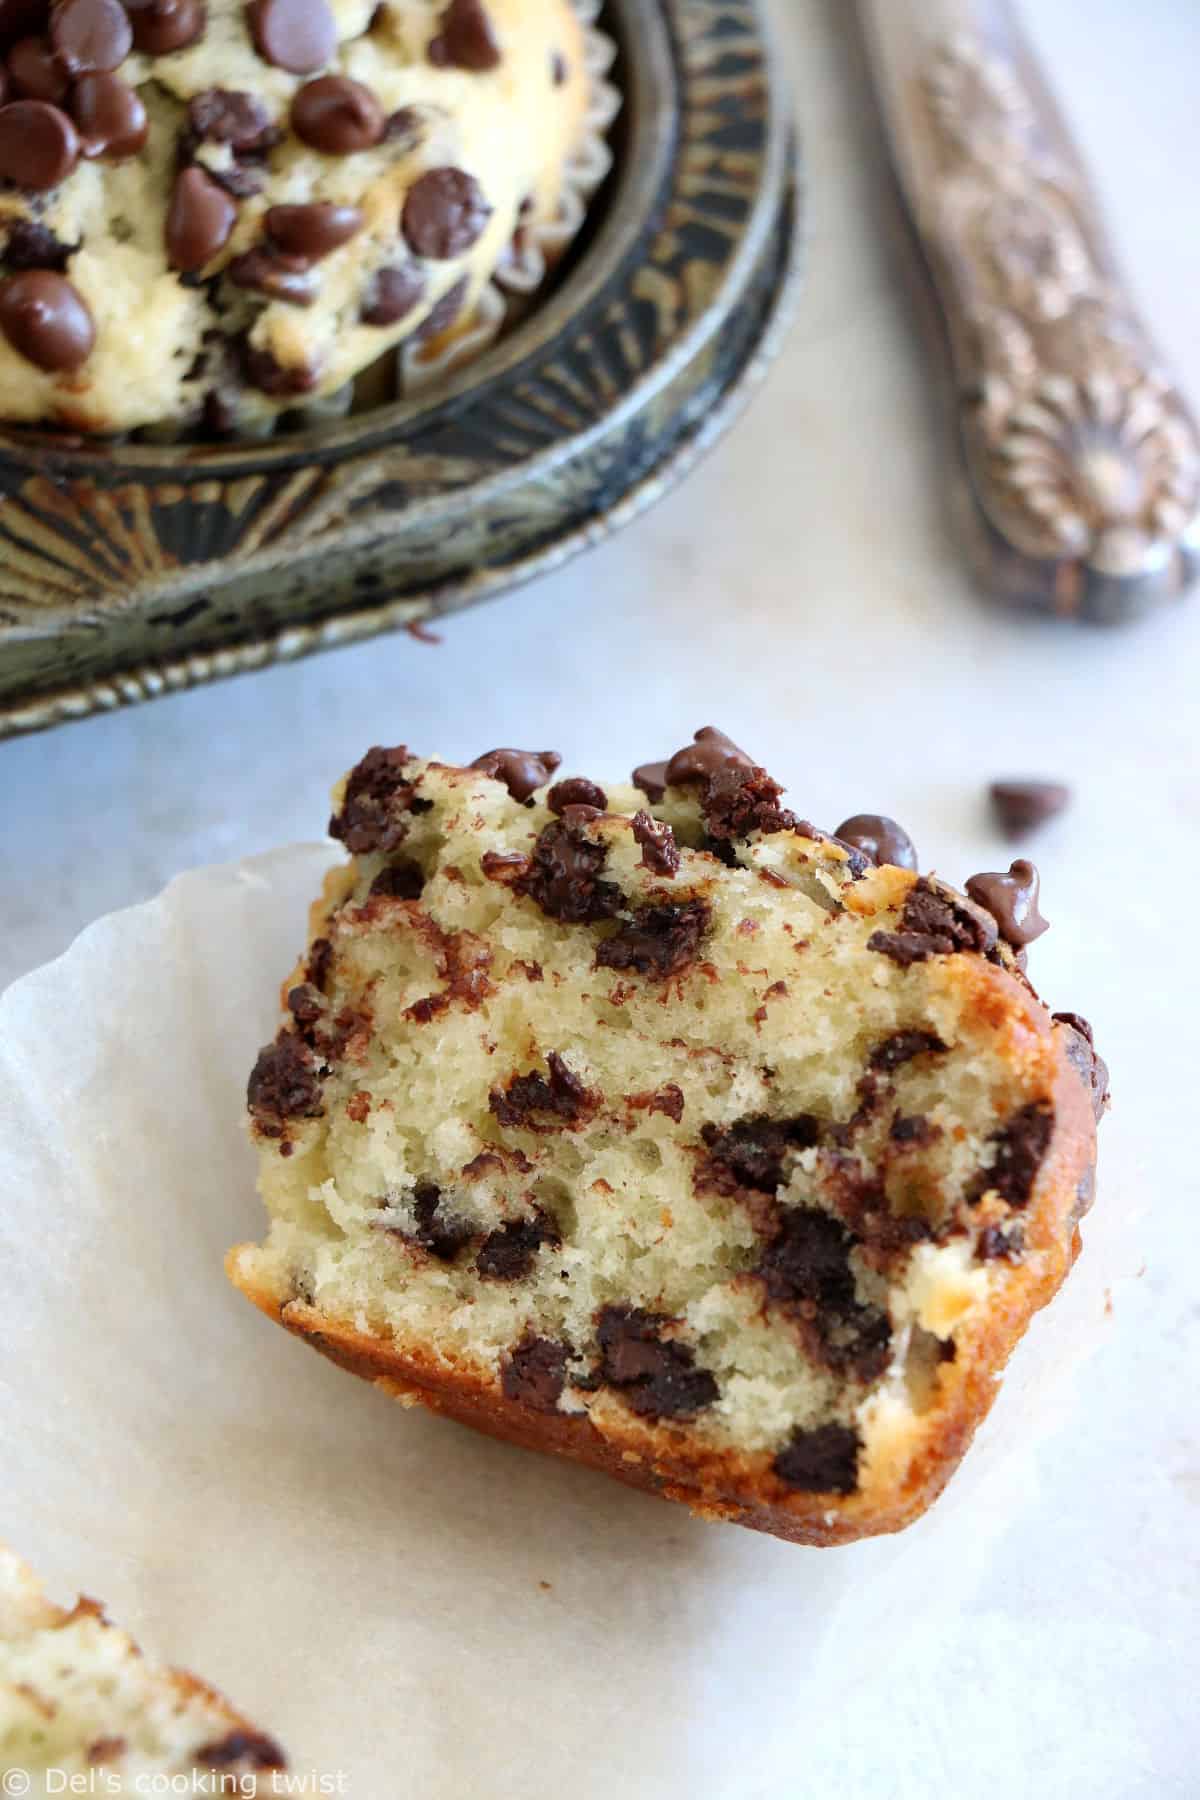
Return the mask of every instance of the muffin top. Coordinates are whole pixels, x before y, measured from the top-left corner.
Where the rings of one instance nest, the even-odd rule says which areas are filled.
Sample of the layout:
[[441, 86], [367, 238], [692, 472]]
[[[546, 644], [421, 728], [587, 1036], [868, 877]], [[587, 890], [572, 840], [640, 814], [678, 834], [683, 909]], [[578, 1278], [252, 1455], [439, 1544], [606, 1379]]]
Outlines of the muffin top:
[[301, 402], [329, 396], [401, 339], [435, 340], [464, 320], [516, 234], [555, 218], [568, 159], [579, 141], [589, 92], [579, 23], [567, 0], [220, 0], [0, 0], [5, 79], [0, 114], [0, 418], [110, 434], [159, 423], [244, 429]]

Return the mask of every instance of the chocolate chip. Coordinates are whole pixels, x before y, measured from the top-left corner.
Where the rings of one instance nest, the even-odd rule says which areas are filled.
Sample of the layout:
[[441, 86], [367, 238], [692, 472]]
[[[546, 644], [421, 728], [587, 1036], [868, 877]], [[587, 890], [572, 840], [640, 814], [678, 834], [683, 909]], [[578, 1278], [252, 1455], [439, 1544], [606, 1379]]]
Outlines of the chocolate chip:
[[927, 878], [920, 878], [909, 891], [901, 917], [902, 928], [899, 932], [875, 931], [868, 940], [867, 949], [884, 954], [903, 968], [937, 955], [968, 951], [985, 954], [993, 948], [997, 935], [995, 921], [986, 910], [965, 903], [950, 891], [937, 886]]
[[836, 1423], [814, 1428], [795, 1430], [788, 1444], [774, 1459], [773, 1470], [780, 1480], [796, 1491], [848, 1495], [856, 1492], [858, 1484], [858, 1457], [862, 1443], [856, 1430]]
[[1023, 1252], [1025, 1246], [1024, 1233], [1020, 1225], [1013, 1225], [1005, 1229], [993, 1225], [985, 1228], [979, 1235], [976, 1246], [976, 1256], [981, 1261], [1001, 1259], [1010, 1261], [1017, 1260]]
[[428, 45], [428, 60], [436, 67], [450, 66], [474, 72], [487, 72], [498, 66], [501, 59], [500, 50], [487, 13], [480, 0], [451, 0], [440, 16], [438, 33]]
[[232, 200], [214, 180], [200, 168], [192, 166], [182, 170], [176, 177], [167, 214], [165, 233], [169, 266], [179, 271], [190, 272], [202, 268], [217, 254], [231, 235], [237, 216], [237, 209]]
[[632, 817], [632, 835], [642, 848], [643, 856], [639, 865], [666, 879], [673, 879], [679, 867], [680, 856], [672, 828], [666, 822], [656, 820], [647, 812], [639, 811]]
[[58, 103], [65, 99], [70, 85], [69, 79], [58, 60], [48, 37], [44, 35], [31, 35], [20, 40], [7, 52], [6, 61], [8, 76], [15, 92], [24, 97]]
[[85, 157], [117, 161], [136, 155], [145, 144], [148, 134], [148, 123], [145, 109], [137, 93], [117, 75], [105, 73], [83, 75], [76, 83], [72, 95], [71, 108], [79, 132], [82, 152]]
[[978, 1171], [964, 1192], [968, 1204], [976, 1204], [989, 1192], [995, 1191], [1006, 1204], [1017, 1207], [1026, 1205], [1053, 1134], [1055, 1118], [1054, 1108], [1047, 1100], [1027, 1103], [990, 1138], [994, 1153], [991, 1165]]
[[267, 235], [280, 250], [289, 255], [319, 261], [349, 241], [360, 231], [364, 223], [364, 215], [359, 207], [328, 202], [313, 202], [305, 204], [278, 205], [268, 208], [264, 221]]
[[229, 1768], [239, 1764], [251, 1769], [284, 1769], [287, 1765], [285, 1756], [277, 1744], [266, 1735], [245, 1729], [235, 1729], [218, 1741], [207, 1744], [194, 1752], [192, 1759], [196, 1766], [202, 1768]]
[[504, 1397], [542, 1412], [554, 1412], [565, 1383], [566, 1368], [571, 1352], [566, 1344], [539, 1336], [529, 1331], [502, 1363], [501, 1382]]
[[945, 1052], [948, 1047], [936, 1033], [918, 1029], [897, 1031], [874, 1046], [868, 1058], [870, 1069], [881, 1072], [891, 1072], [919, 1055]]
[[493, 1088], [489, 1094], [489, 1108], [500, 1123], [507, 1127], [543, 1132], [584, 1122], [595, 1113], [601, 1097], [587, 1086], [569, 1067], [559, 1053], [551, 1051], [547, 1057], [549, 1080], [538, 1071], [511, 1078], [504, 1088]]
[[272, 299], [299, 306], [311, 306], [319, 290], [318, 278], [303, 259], [275, 254], [269, 245], [250, 249], [230, 262], [227, 273], [233, 284], [242, 289], [261, 293]]
[[[665, 766], [664, 777], [666, 785], [686, 785], [709, 782], [717, 775], [731, 768], [752, 773], [756, 766], [751, 758], [715, 727], [707, 726], [694, 733], [694, 743], [675, 753]], [[634, 781], [638, 785], [643, 785], [638, 779], [639, 774], [648, 772], [657, 765], [645, 765], [641, 771], [635, 771]]]
[[683, 1093], [677, 1083], [667, 1083], [658, 1088], [642, 1093], [627, 1095], [627, 1104], [636, 1110], [644, 1110], [650, 1114], [661, 1114], [670, 1118], [677, 1123], [681, 1121], [685, 1105]]
[[328, 937], [320, 937], [313, 940], [309, 949], [306, 967], [306, 981], [320, 992], [325, 992], [333, 960], [333, 945]]
[[967, 894], [996, 920], [1001, 935], [1013, 948], [1022, 949], [1048, 930], [1048, 923], [1039, 912], [1040, 880], [1035, 866], [1025, 858], [1013, 861], [1007, 874], [990, 872], [974, 875], [965, 883]]
[[346, 155], [372, 148], [383, 139], [386, 123], [384, 112], [372, 91], [360, 83], [340, 75], [327, 75], [307, 83], [295, 95], [289, 112], [292, 130], [308, 146], [328, 155]]
[[862, 852], [875, 864], [887, 864], [914, 871], [918, 868], [917, 854], [911, 839], [896, 821], [884, 815], [861, 814], [852, 816], [837, 827], [833, 835], [836, 840]]
[[796, 1151], [817, 1145], [820, 1133], [819, 1121], [811, 1114], [802, 1114], [786, 1119], [773, 1119], [765, 1115], [750, 1116], [722, 1129], [709, 1121], [700, 1134], [710, 1154], [701, 1173], [704, 1182], [727, 1194], [742, 1188], [773, 1195], [785, 1180], [791, 1158]]
[[187, 47], [202, 37], [206, 23], [206, 8], [203, 0], [125, 0], [126, 9], [130, 13], [134, 46], [148, 56], [164, 56]]
[[88, 358], [95, 340], [95, 326], [88, 306], [76, 288], [63, 275], [47, 270], [30, 270], [12, 275], [0, 283], [0, 331], [18, 353], [43, 371], [56, 374], [77, 370]]
[[241, 346], [241, 363], [243, 376], [248, 385], [274, 398], [293, 397], [309, 393], [318, 386], [321, 376], [319, 367], [310, 363], [282, 364], [269, 349], [251, 346], [247, 340]]
[[371, 896], [381, 895], [406, 901], [419, 899], [424, 888], [424, 875], [419, 865], [408, 858], [385, 866], [373, 880], [369, 892]]
[[69, 245], [63, 242], [45, 225], [29, 219], [17, 219], [10, 224], [2, 257], [10, 270], [43, 269], [65, 272], [69, 259], [80, 247], [79, 243]]
[[779, 807], [778, 800], [783, 790], [763, 769], [754, 766], [748, 771], [731, 762], [720, 769], [708, 780], [702, 803], [704, 824], [710, 841], [722, 842], [743, 838], [754, 832], [769, 833], [794, 830], [798, 821], [790, 810]]
[[480, 1247], [475, 1260], [476, 1271], [482, 1278], [511, 1281], [525, 1278], [532, 1271], [538, 1250], [545, 1243], [557, 1248], [561, 1243], [561, 1236], [552, 1219], [539, 1208], [531, 1218], [506, 1222], [489, 1233]]
[[568, 807], [585, 806], [592, 808], [598, 814], [607, 811], [607, 797], [603, 789], [589, 779], [576, 777], [557, 782], [548, 793], [546, 803], [550, 811], [561, 816]]
[[1011, 838], [1020, 837], [1032, 831], [1065, 809], [1071, 798], [1071, 789], [1062, 783], [1033, 779], [1011, 780], [993, 781], [988, 790], [992, 808], [1003, 831]]
[[632, 783], [647, 795], [652, 804], [656, 804], [664, 798], [667, 782], [667, 761], [659, 761], [641, 765], [632, 772]]
[[680, 1418], [693, 1416], [719, 1399], [719, 1386], [710, 1371], [696, 1367], [694, 1350], [688, 1345], [660, 1338], [663, 1327], [673, 1322], [666, 1316], [630, 1306], [608, 1305], [601, 1310], [598, 1321], [598, 1338], [600, 1349], [599, 1380], [616, 1390], [638, 1416]]
[[449, 260], [466, 252], [478, 239], [484, 230], [493, 210], [476, 179], [464, 170], [453, 167], [439, 167], [428, 171], [417, 179], [407, 193], [401, 213], [401, 228], [406, 241], [415, 254], [433, 260]]
[[425, 291], [425, 277], [421, 268], [415, 264], [380, 269], [370, 278], [360, 314], [363, 323], [380, 327], [389, 327], [411, 312], [419, 303]]
[[79, 140], [72, 121], [57, 106], [38, 100], [22, 100], [0, 107], [0, 176], [19, 187], [36, 192], [48, 191], [63, 182], [75, 168], [79, 155]]
[[278, 1136], [280, 1122], [291, 1118], [320, 1116], [323, 1111], [320, 1072], [312, 1051], [295, 1032], [283, 1029], [275, 1041], [261, 1049], [246, 1089], [248, 1109], [265, 1135]]
[[470, 766], [503, 782], [513, 799], [523, 803], [539, 788], [546, 784], [561, 762], [561, 756], [555, 751], [535, 752], [509, 748], [490, 750], [474, 760]]
[[561, 52], [556, 50], [552, 53], [550, 61], [551, 82], [553, 86], [559, 87], [565, 84], [569, 71], [569, 66], [565, 57]]
[[857, 1241], [831, 1215], [812, 1207], [789, 1207], [781, 1213], [776, 1234], [765, 1250], [757, 1269], [770, 1299], [789, 1308], [807, 1340], [810, 1352], [820, 1357], [832, 1369], [868, 1381], [877, 1378], [888, 1362], [891, 1333], [889, 1316], [879, 1308], [858, 1301], [849, 1254]]
[[384, 133], [385, 141], [399, 145], [406, 149], [414, 147], [423, 134], [424, 118], [420, 108], [413, 106], [402, 106], [387, 117]]
[[441, 1191], [432, 1181], [417, 1182], [413, 1192], [413, 1209], [416, 1227], [409, 1239], [439, 1261], [451, 1264], [474, 1235], [470, 1226], [461, 1221], [448, 1218], [440, 1213]]
[[450, 326], [459, 315], [469, 287], [469, 279], [465, 275], [439, 298], [413, 334], [413, 341], [421, 343], [436, 337]]
[[1069, 1033], [1067, 1044], [1068, 1055], [1091, 1093], [1094, 1113], [1097, 1121], [1101, 1118], [1110, 1100], [1109, 1070], [1106, 1063], [1095, 1049], [1093, 1031], [1089, 1022], [1080, 1015], [1068, 1012], [1057, 1012], [1052, 1015], [1053, 1021], [1066, 1027]]
[[329, 820], [329, 835], [342, 842], [355, 855], [378, 851], [386, 854], [396, 849], [407, 835], [417, 795], [416, 783], [406, 775], [412, 759], [407, 747], [384, 748], [377, 745], [369, 750], [348, 776], [340, 810]]
[[940, 1129], [923, 1114], [907, 1115], [897, 1115], [893, 1120], [889, 1134], [891, 1141], [899, 1144], [923, 1146], [935, 1141], [940, 1135]]
[[188, 125], [195, 140], [229, 144], [235, 153], [269, 149], [281, 136], [265, 104], [258, 96], [246, 91], [209, 88], [194, 96], [188, 103]]
[[60, 64], [67, 75], [76, 76], [90, 72], [107, 72], [117, 69], [133, 48], [133, 36], [129, 18], [119, 0], [57, 0], [50, 13], [50, 39]]
[[252, 0], [246, 11], [251, 32], [260, 57], [274, 66], [295, 74], [311, 73], [331, 61], [337, 50], [337, 26], [327, 0]]
[[676, 904], [654, 904], [638, 908], [631, 920], [621, 925], [615, 934], [601, 941], [596, 950], [596, 966], [625, 970], [662, 978], [678, 974], [694, 961], [711, 918], [711, 909], [705, 901], [695, 899]]
[[528, 872], [518, 876], [512, 885], [515, 893], [531, 898], [547, 916], [568, 924], [589, 923], [615, 916], [623, 899], [617, 885], [599, 879], [608, 854], [604, 843], [594, 843], [587, 837], [585, 826], [556, 819], [545, 827], [535, 843]]

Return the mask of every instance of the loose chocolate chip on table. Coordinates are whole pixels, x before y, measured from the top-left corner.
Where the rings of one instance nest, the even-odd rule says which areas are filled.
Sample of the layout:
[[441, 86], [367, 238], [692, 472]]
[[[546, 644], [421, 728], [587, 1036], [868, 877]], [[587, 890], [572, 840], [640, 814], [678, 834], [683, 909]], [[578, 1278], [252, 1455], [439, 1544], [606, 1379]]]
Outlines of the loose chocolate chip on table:
[[246, 91], [209, 88], [194, 96], [188, 103], [188, 122], [190, 130], [198, 141], [228, 143], [235, 152], [266, 149], [277, 141], [280, 134], [266, 106], [259, 97]]
[[415, 254], [434, 260], [449, 260], [462, 254], [476, 242], [484, 230], [493, 210], [476, 179], [464, 170], [453, 167], [439, 167], [428, 171], [417, 179], [406, 195], [401, 216], [401, 228], [406, 241]]
[[293, 131], [308, 146], [329, 155], [345, 155], [375, 147], [384, 136], [386, 121], [383, 109], [369, 88], [344, 76], [327, 75], [307, 83], [297, 92], [292, 102], [290, 120]]
[[1049, 781], [1028, 779], [994, 781], [987, 789], [993, 810], [1006, 835], [1015, 838], [1025, 835], [1064, 810], [1070, 802], [1071, 790], [1064, 784]]
[[830, 1424], [819, 1427], [795, 1430], [787, 1446], [774, 1459], [774, 1472], [788, 1486], [797, 1491], [848, 1495], [856, 1491], [858, 1483], [857, 1466], [860, 1442], [857, 1432], [846, 1426]]
[[297, 306], [309, 306], [315, 301], [319, 286], [318, 278], [304, 259], [275, 254], [270, 246], [255, 247], [235, 258], [230, 264], [227, 272], [232, 283], [241, 289], [261, 293], [272, 299]]
[[989, 872], [973, 875], [965, 884], [968, 895], [995, 919], [1002, 937], [1014, 948], [1022, 949], [1048, 930], [1048, 923], [1039, 912], [1040, 880], [1035, 866], [1026, 859], [1016, 859], [1007, 873]]
[[337, 27], [327, 0], [251, 0], [246, 14], [258, 53], [272, 65], [296, 74], [311, 73], [329, 63], [337, 49]]
[[328, 202], [312, 202], [305, 204], [277, 205], [269, 208], [265, 216], [265, 227], [268, 237], [284, 253], [317, 262], [349, 241], [363, 227], [364, 215], [358, 207]]
[[558, 782], [549, 790], [546, 803], [550, 811], [561, 817], [566, 808], [581, 805], [593, 808], [597, 813], [603, 813], [607, 808], [607, 797], [603, 789], [587, 778], [575, 777]]
[[47, 102], [21, 100], [0, 108], [0, 176], [25, 189], [38, 192], [47, 191], [60, 184], [75, 168], [79, 155], [79, 140], [73, 123], [63, 111]]
[[425, 276], [418, 265], [411, 265], [381, 269], [372, 276], [367, 286], [360, 315], [364, 323], [380, 327], [392, 326], [419, 305], [425, 289]]
[[639, 811], [632, 817], [632, 831], [636, 842], [642, 847], [643, 855], [640, 865], [666, 879], [672, 879], [679, 868], [680, 857], [672, 829], [666, 822], [656, 820], [645, 811]]
[[166, 55], [187, 47], [203, 34], [206, 23], [205, 0], [124, 0], [131, 17], [134, 44], [137, 50], [152, 56]]
[[117, 75], [105, 73], [83, 75], [75, 84], [71, 101], [71, 108], [79, 132], [82, 152], [85, 157], [109, 160], [121, 160], [135, 155], [145, 144], [148, 133], [148, 122], [144, 106], [136, 91]]
[[658, 803], [664, 796], [667, 783], [667, 761], [660, 761], [641, 765], [632, 772], [632, 783], [646, 794], [651, 803]]
[[43, 370], [54, 373], [74, 371], [85, 362], [94, 344], [95, 328], [90, 312], [78, 290], [62, 275], [49, 270], [29, 270], [12, 275], [0, 284], [0, 330], [18, 353]]
[[80, 247], [79, 243], [65, 244], [46, 226], [33, 220], [19, 219], [11, 224], [3, 251], [3, 260], [10, 271], [29, 269], [49, 269], [61, 273], [65, 272], [69, 259]]
[[413, 334], [414, 342], [422, 343], [436, 337], [453, 323], [461, 311], [469, 285], [468, 277], [463, 276], [434, 303], [429, 312]]
[[8, 76], [14, 92], [24, 97], [59, 103], [66, 97], [70, 85], [69, 78], [58, 60], [48, 37], [43, 35], [31, 35], [20, 40], [9, 49], [6, 59]]
[[480, 0], [451, 0], [439, 19], [439, 31], [429, 44], [427, 53], [429, 61], [437, 67], [451, 66], [474, 72], [485, 72], [495, 68], [501, 60], [499, 48], [487, 13]]
[[901, 826], [885, 815], [860, 814], [847, 818], [832, 835], [842, 843], [861, 851], [875, 864], [889, 864], [916, 872], [918, 866], [917, 855], [911, 839]]
[[133, 46], [133, 35], [128, 14], [118, 0], [57, 0], [50, 13], [50, 38], [55, 53], [64, 71], [72, 77], [91, 72], [109, 72], [116, 69], [129, 54]]
[[506, 1398], [525, 1404], [538, 1411], [554, 1413], [565, 1383], [565, 1372], [570, 1353], [568, 1345], [527, 1332], [502, 1365], [502, 1389]]
[[176, 177], [166, 221], [166, 242], [170, 267], [183, 272], [201, 269], [224, 246], [232, 231], [237, 215], [235, 203], [206, 172], [194, 166], [183, 169]]
[[634, 1412], [643, 1417], [687, 1418], [712, 1404], [719, 1398], [719, 1386], [710, 1371], [696, 1367], [694, 1350], [688, 1345], [661, 1337], [662, 1330], [672, 1322], [668, 1317], [635, 1307], [611, 1305], [602, 1308], [597, 1324], [600, 1350], [599, 1380], [616, 1389]]
[[555, 751], [535, 752], [511, 748], [499, 748], [485, 753], [474, 760], [470, 767], [498, 779], [505, 785], [513, 799], [519, 802], [529, 799], [536, 790], [546, 784], [561, 762], [561, 755]]

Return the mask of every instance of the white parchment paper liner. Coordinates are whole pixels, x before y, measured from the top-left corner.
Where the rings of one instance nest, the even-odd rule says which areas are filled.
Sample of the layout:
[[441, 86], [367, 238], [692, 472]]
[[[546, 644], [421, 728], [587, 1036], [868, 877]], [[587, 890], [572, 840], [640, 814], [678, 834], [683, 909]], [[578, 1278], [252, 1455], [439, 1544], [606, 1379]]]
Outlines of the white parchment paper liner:
[[906, 1633], [940, 1607], [960, 1618], [1004, 1528], [1036, 1532], [1038, 1511], [1055, 1507], [1053, 1431], [1087, 1428], [1083, 1408], [1103, 1401], [1072, 1379], [1103, 1330], [1105, 1288], [1137, 1267], [1130, 1233], [1101, 1199], [1085, 1224], [1086, 1250], [1064, 1291], [1017, 1352], [992, 1417], [934, 1512], [901, 1536], [831, 1551], [801, 1549], [730, 1526], [715, 1526], [572, 1465], [520, 1451], [388, 1400], [271, 1325], [226, 1284], [224, 1250], [263, 1229], [241, 1109], [247, 1069], [275, 1025], [278, 983], [302, 945], [307, 908], [334, 851], [311, 845], [181, 877], [153, 902], [99, 921], [64, 956], [0, 996], [0, 1254], [5, 1275], [0, 1393], [0, 1535], [33, 1561], [60, 1600], [80, 1585], [101, 1596], [147, 1649], [199, 1671], [288, 1747], [295, 1769], [344, 1775], [343, 1791], [362, 1800], [697, 1800], [800, 1793], [806, 1723], [819, 1709], [852, 1703], [856, 1681], [892, 1658], [902, 1684]]

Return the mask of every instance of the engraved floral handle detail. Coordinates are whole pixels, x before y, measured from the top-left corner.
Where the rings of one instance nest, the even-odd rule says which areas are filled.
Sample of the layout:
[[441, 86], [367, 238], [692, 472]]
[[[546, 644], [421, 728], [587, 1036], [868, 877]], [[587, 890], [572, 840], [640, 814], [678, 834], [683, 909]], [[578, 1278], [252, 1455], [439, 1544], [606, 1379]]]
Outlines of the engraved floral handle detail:
[[1200, 438], [1185, 403], [1162, 369], [1117, 273], [1082, 165], [1004, 0], [860, 0], [864, 31], [893, 155], [944, 315], [956, 377], [969, 486], [976, 504], [973, 535], [987, 584], [1011, 599], [1104, 620], [1127, 618], [1186, 586], [1200, 559]]

